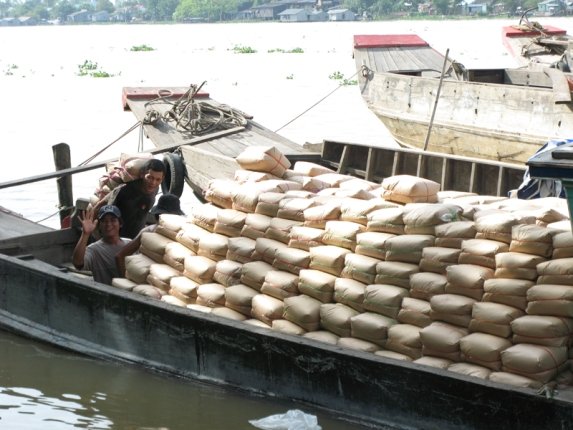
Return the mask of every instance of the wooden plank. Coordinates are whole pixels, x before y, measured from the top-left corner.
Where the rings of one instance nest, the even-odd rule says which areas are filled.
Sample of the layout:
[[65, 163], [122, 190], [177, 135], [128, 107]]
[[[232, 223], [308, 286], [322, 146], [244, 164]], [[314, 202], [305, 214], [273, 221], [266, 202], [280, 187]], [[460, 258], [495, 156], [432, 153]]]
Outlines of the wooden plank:
[[374, 165], [375, 161], [374, 159], [376, 154], [374, 148], [369, 148], [368, 151], [368, 156], [366, 166], [365, 179], [371, 182], [374, 175]]
[[446, 184], [446, 176], [448, 165], [448, 158], [444, 157], [442, 159], [441, 179], [440, 183], [441, 185], [441, 190], [445, 190]]
[[545, 68], [544, 73], [551, 79], [555, 103], [559, 104], [562, 103], [570, 103], [572, 100], [571, 95], [571, 91], [569, 87], [568, 79], [563, 72], [557, 69], [553, 68]]
[[468, 192], [473, 192], [475, 184], [476, 168], [476, 163], [472, 161], [471, 166], [470, 181], [469, 188]]
[[392, 170], [392, 176], [394, 176], [398, 174], [398, 168], [400, 160], [401, 154], [400, 152], [395, 152], [394, 154]]
[[502, 194], [502, 187], [504, 170], [503, 166], [500, 166], [498, 172], [497, 186], [496, 190], [496, 194], [497, 196], [501, 196]]
[[337, 171], [339, 173], [344, 174], [346, 170], [348, 163], [350, 155], [351, 148], [350, 145], [344, 145], [339, 165]]
[[544, 73], [540, 71], [525, 70], [517, 69], [505, 69], [505, 79], [506, 83], [514, 85], [530, 86], [537, 87], [548, 88], [552, 88], [553, 84], [549, 76]]

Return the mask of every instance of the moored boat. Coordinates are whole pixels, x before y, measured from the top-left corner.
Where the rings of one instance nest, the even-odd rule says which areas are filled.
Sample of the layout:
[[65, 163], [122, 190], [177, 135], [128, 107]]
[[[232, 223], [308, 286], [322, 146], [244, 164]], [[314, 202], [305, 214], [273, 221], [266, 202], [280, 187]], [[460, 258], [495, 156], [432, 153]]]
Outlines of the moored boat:
[[437, 52], [417, 35], [357, 35], [354, 39], [354, 56], [359, 76], [359, 87], [365, 101], [370, 109], [387, 127], [398, 143], [404, 146], [451, 154], [515, 163], [525, 163], [547, 140], [569, 138], [573, 133], [573, 108], [568, 80], [570, 75], [555, 68], [545, 70], [505, 69], [466, 69], [462, 64]]
[[[0, 327], [96, 357], [136, 364], [185, 378], [197, 378], [259, 393], [289, 398], [315, 405], [370, 424], [443, 429], [494, 427], [504, 429], [569, 428], [573, 420], [573, 399], [565, 384], [553, 393], [551, 384], [540, 395], [532, 388], [517, 387], [457, 372], [413, 362], [397, 355], [379, 355], [342, 346], [252, 325], [215, 313], [198, 312], [196, 307], [177, 306], [115, 287], [99, 284], [69, 270], [70, 255], [79, 235], [73, 228], [2, 240], [0, 244]], [[334, 169], [330, 179], [356, 181], [355, 177], [371, 191], [388, 177], [406, 174], [422, 176], [449, 192], [443, 197], [472, 199], [479, 204], [504, 201], [508, 189], [514, 188], [521, 168], [505, 164], [404, 149], [375, 148], [348, 143], [324, 142], [322, 155], [293, 148], [292, 162], [303, 160], [318, 161], [314, 169]], [[230, 142], [225, 131], [209, 134], [211, 149], [195, 147], [196, 139], [174, 129], [172, 125], [161, 123], [145, 126], [149, 136], [163, 149], [179, 146], [198, 149], [209, 161], [209, 155], [220, 151], [220, 142], [230, 144], [224, 150], [230, 154], [243, 152], [235, 147], [244, 141], [234, 134], [236, 142]], [[181, 152], [187, 168], [186, 180], [211, 176], [232, 185], [226, 169], [208, 169], [208, 163], [195, 165]], [[218, 165], [238, 166], [235, 156], [219, 154]], [[350, 208], [358, 207], [366, 194], [355, 191]], [[293, 195], [300, 199], [312, 193], [299, 187]], [[193, 190], [206, 191], [202, 179], [196, 181]], [[522, 211], [523, 205], [513, 199], [506, 204]], [[299, 175], [289, 172], [290, 184], [282, 184], [291, 187]], [[347, 195], [355, 189], [329, 190]], [[311, 186], [318, 187], [321, 180], [316, 174]], [[266, 144], [273, 141], [272, 134], [265, 133]], [[256, 191], [244, 195], [251, 203]], [[475, 192], [486, 193], [490, 196], [476, 196]], [[246, 139], [257, 147], [255, 138]], [[199, 224], [192, 220], [194, 231]], [[218, 234], [206, 230], [204, 235]]]

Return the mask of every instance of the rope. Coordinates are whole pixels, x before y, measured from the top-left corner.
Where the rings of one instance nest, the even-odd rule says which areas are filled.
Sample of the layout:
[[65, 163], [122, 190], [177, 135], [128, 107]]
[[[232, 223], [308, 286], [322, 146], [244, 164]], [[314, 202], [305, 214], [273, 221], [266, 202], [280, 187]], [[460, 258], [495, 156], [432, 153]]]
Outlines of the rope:
[[138, 121], [126, 131], [116, 139], [81, 163], [77, 166], [82, 166], [89, 163], [99, 155], [109, 148], [114, 144], [131, 132], [140, 126], [141, 122], [139, 121]]
[[[323, 97], [304, 111], [282, 126], [274, 131], [274, 132], [278, 132], [299, 118], [307, 113], [319, 104], [329, 97], [335, 92], [343, 86], [341, 83], [340, 85]], [[348, 78], [349, 80], [355, 77], [358, 73], [358, 70], [355, 74]]]
[[[156, 99], [150, 101], [145, 104], [146, 112], [143, 124], [154, 124], [161, 120], [167, 123], [175, 123], [175, 128], [180, 131], [186, 131], [195, 136], [203, 135], [211, 132], [215, 130], [227, 129], [239, 126], [245, 126], [249, 123], [243, 113], [226, 105], [218, 104], [208, 101], [199, 101], [195, 99], [196, 94], [198, 93], [206, 82], [205, 80], [200, 86], [192, 85], [179, 99], [174, 102], [168, 100], [173, 94], [167, 90], [161, 90]], [[153, 106], [159, 104], [166, 104], [172, 107], [162, 114], [157, 110]]]

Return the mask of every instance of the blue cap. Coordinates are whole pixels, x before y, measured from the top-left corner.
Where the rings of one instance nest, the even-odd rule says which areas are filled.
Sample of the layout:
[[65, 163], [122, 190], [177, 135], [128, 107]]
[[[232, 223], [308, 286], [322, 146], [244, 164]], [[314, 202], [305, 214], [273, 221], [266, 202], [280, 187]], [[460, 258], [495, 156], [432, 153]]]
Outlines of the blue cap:
[[117, 206], [111, 205], [106, 205], [102, 207], [101, 207], [98, 213], [98, 220], [101, 220], [105, 215], [110, 214], [114, 215], [116, 218], [121, 219], [121, 212]]

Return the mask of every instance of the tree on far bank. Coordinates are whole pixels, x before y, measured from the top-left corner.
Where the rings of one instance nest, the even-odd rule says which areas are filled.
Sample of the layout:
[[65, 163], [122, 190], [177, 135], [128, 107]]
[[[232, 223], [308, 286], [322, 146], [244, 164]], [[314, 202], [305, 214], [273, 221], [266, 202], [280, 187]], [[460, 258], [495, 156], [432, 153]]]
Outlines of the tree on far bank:
[[223, 21], [226, 15], [237, 12], [237, 9], [239, 2], [238, 0], [181, 0], [175, 11], [174, 19], [178, 21], [183, 21], [190, 18], [203, 18], [212, 21]]

